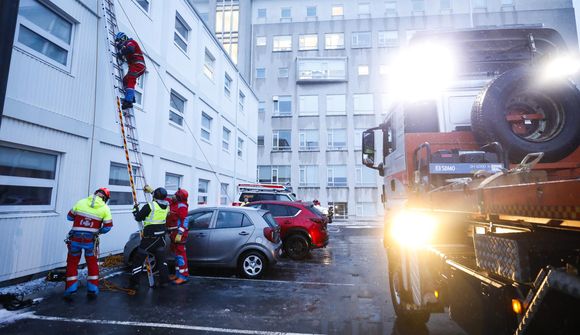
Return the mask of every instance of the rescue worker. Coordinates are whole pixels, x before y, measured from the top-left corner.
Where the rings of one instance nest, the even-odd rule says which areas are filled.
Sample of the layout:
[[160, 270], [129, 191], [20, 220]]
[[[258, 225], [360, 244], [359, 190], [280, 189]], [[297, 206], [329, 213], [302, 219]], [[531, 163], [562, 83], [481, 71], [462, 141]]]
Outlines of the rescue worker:
[[135, 257], [132, 264], [132, 275], [130, 281], [130, 287], [135, 289], [139, 287], [139, 275], [143, 269], [143, 264], [149, 253], [155, 256], [156, 265], [159, 270], [159, 281], [158, 286], [166, 286], [169, 282], [167, 265], [165, 261], [165, 243], [164, 236], [166, 231], [165, 226], [166, 219], [169, 212], [169, 204], [166, 199], [167, 197], [167, 192], [164, 188], [160, 187], [153, 191], [153, 201], [146, 204], [139, 210], [136, 204], [133, 212], [135, 220], [143, 223], [143, 235]]
[[118, 32], [115, 36], [115, 42], [117, 50], [117, 57], [122, 60], [126, 60], [128, 64], [128, 71], [123, 80], [125, 95], [122, 105], [122, 109], [132, 108], [135, 101], [135, 87], [137, 78], [144, 74], [146, 69], [145, 60], [139, 44], [134, 40], [130, 38], [123, 32]]
[[179, 285], [187, 282], [189, 276], [186, 252], [186, 243], [188, 235], [188, 223], [187, 219], [188, 209], [188, 192], [184, 189], [179, 188], [173, 197], [169, 198], [170, 209], [166, 223], [167, 228], [170, 234], [171, 250], [175, 256], [175, 275], [170, 275], [169, 279], [172, 279], [175, 284]]
[[96, 297], [99, 292], [99, 271], [95, 249], [95, 245], [99, 234], [105, 234], [113, 227], [111, 212], [106, 203], [110, 197], [110, 191], [106, 188], [99, 188], [94, 194], [86, 198], [79, 200], [69, 212], [66, 219], [73, 222], [73, 226], [69, 233], [66, 241], [68, 249], [66, 273], [66, 280], [64, 297], [68, 298], [78, 290], [78, 266], [83, 250], [88, 269], [87, 286], [87, 294], [90, 297]]

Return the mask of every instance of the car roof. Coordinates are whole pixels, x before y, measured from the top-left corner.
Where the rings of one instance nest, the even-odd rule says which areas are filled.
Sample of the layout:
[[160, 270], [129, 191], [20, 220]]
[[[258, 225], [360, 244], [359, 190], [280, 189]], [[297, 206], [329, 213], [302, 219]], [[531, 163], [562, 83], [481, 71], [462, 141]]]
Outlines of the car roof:
[[309, 205], [301, 201], [288, 201], [268, 200], [261, 200], [259, 201], [254, 201], [250, 203], [250, 205], [259, 204], [271, 204], [288, 205], [292, 205], [302, 207], [302, 206], [306, 206]]
[[264, 210], [258, 209], [250, 207], [240, 206], [227, 206], [223, 205], [225, 206], [201, 206], [189, 211], [190, 213], [192, 212], [208, 210], [225, 210], [241, 212], [259, 212], [257, 211], [267, 212]]

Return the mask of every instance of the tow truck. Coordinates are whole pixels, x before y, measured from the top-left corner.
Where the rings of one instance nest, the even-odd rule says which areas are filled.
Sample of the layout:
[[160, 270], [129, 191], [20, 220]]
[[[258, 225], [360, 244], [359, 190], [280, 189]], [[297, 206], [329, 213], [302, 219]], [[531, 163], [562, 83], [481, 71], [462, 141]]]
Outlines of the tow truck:
[[[522, 27], [507, 29], [477, 29], [458, 31], [418, 33], [401, 59], [414, 63], [393, 67], [404, 74], [393, 89], [411, 87], [414, 100], [408, 99], [401, 92], [381, 125], [364, 131], [362, 137], [362, 163], [368, 167], [377, 170], [384, 179], [381, 198], [385, 209], [384, 245], [387, 253], [390, 292], [397, 317], [403, 322], [426, 323], [432, 313], [448, 311], [452, 319], [470, 334], [574, 334], [580, 329], [580, 93], [570, 77], [580, 66], [567, 52], [564, 41], [557, 31], [542, 27]], [[446, 85], [423, 96], [421, 90], [444, 81]]]

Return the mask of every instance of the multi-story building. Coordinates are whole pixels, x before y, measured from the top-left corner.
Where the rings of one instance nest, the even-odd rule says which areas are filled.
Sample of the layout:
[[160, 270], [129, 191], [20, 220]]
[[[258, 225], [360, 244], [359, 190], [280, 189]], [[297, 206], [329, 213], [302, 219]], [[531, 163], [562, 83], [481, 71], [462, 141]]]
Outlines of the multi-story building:
[[392, 98], [386, 84], [389, 77], [389, 62], [417, 31], [436, 29], [459, 29], [527, 25], [541, 25], [557, 29], [572, 49], [577, 50], [576, 28], [572, 0], [537, 1], [499, 0], [370, 0], [348, 1], [324, 0], [317, 1], [287, 0], [282, 1], [252, 0], [252, 85], [259, 98], [258, 163], [258, 181], [291, 184], [299, 198], [306, 200], [318, 199], [325, 205], [334, 205], [337, 217], [361, 219], [377, 217], [382, 210], [378, 174], [374, 171], [363, 167], [361, 163], [361, 132], [380, 123]]
[[[107, 51], [100, 1], [76, 0], [21, 0], [15, 36], [4, 112], [0, 130], [0, 230], [0, 282], [64, 265], [66, 257], [66, 248], [63, 242], [71, 225], [66, 219], [67, 213], [76, 201], [100, 187], [110, 187], [112, 195], [109, 203], [113, 213], [114, 229], [101, 239], [100, 253], [105, 254], [121, 251], [129, 235], [138, 228], [131, 215], [132, 202], [116, 107], [109, 63], [111, 56]], [[233, 200], [235, 185], [241, 182], [252, 182], [256, 179], [257, 98], [221, 45], [188, 1], [116, 1], [119, 28], [138, 41], [146, 54], [147, 72], [139, 80], [135, 112], [142, 147], [146, 177], [153, 187], [164, 186], [171, 192], [182, 186], [190, 192], [190, 207], [199, 203], [226, 204]]]

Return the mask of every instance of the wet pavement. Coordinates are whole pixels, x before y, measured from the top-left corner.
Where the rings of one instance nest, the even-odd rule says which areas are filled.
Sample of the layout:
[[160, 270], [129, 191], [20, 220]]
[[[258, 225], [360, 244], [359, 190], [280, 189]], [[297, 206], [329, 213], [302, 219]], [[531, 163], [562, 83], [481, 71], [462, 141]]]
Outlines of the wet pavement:
[[[395, 334], [399, 335], [426, 334], [465, 335], [463, 331], [450, 320], [446, 314], [433, 314], [426, 326], [401, 325], [396, 320], [389, 296], [386, 259], [381, 239], [382, 231], [380, 227], [360, 227], [334, 224], [329, 226], [330, 242], [327, 248], [313, 251], [311, 257], [303, 261], [294, 261], [284, 258], [261, 280], [249, 280], [237, 278], [234, 271], [209, 269], [193, 269], [190, 281], [184, 285], [152, 289], [143, 284], [135, 297], [122, 292], [103, 291], [95, 301], [84, 296], [83, 286], [72, 302], [63, 302], [60, 291], [48, 294], [38, 305], [13, 315], [11, 323], [0, 324], [0, 334], [225, 334]], [[112, 282], [123, 287], [128, 280], [128, 273], [123, 273], [108, 279]]]

